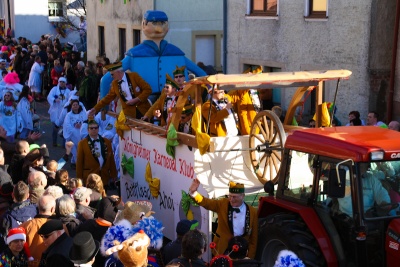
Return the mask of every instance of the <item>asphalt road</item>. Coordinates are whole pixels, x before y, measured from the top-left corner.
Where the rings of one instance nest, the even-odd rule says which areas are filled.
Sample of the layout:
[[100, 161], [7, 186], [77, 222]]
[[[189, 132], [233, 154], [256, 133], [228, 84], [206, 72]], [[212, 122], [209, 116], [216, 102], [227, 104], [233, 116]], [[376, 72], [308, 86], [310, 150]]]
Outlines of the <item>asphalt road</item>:
[[[52, 124], [50, 121], [48, 110], [49, 109], [49, 105], [47, 101], [41, 102], [36, 102], [36, 113], [40, 118], [40, 130], [42, 134], [41, 138], [36, 141], [39, 145], [46, 144], [50, 154], [50, 158], [58, 161], [65, 153], [65, 148], [60, 146], [58, 147], [53, 147], [52, 142]], [[67, 170], [71, 178], [76, 177], [76, 171], [70, 168], [70, 163], [68, 163], [62, 168]], [[62, 139], [59, 136], [57, 140], [60, 145]]]

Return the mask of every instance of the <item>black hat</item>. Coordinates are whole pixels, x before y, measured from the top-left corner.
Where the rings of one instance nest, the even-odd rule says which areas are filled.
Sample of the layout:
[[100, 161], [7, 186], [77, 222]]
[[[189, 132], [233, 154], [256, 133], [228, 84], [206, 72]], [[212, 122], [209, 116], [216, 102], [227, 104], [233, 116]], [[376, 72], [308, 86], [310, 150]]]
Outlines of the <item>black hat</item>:
[[75, 235], [73, 239], [73, 244], [70, 250], [69, 255], [69, 256], [71, 260], [74, 264], [83, 264], [87, 263], [93, 259], [95, 257], [99, 250], [100, 243], [97, 241], [93, 239], [92, 234], [86, 231], [84, 231]]
[[112, 197], [105, 197], [100, 201], [99, 206], [97, 213], [98, 217], [104, 219], [109, 222], [113, 223], [116, 217], [118, 211], [119, 199], [116, 199]]
[[189, 230], [194, 230], [199, 224], [197, 220], [190, 220], [184, 219], [180, 221], [179, 221], [176, 227], [176, 232], [178, 235], [182, 235], [182, 236], [186, 234]]
[[55, 231], [59, 230], [63, 230], [63, 225], [61, 221], [56, 219], [51, 219], [53, 220], [48, 220], [46, 223], [41, 226], [38, 232], [39, 235], [47, 235]]

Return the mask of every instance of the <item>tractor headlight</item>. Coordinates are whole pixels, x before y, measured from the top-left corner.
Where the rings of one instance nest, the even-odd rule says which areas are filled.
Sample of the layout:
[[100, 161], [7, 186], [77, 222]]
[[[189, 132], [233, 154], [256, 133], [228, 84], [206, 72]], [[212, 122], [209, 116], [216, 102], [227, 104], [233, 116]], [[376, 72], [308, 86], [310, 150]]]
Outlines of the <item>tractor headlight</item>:
[[371, 152], [371, 159], [372, 161], [383, 160], [384, 156], [384, 152], [382, 151], [374, 151], [376, 152]]

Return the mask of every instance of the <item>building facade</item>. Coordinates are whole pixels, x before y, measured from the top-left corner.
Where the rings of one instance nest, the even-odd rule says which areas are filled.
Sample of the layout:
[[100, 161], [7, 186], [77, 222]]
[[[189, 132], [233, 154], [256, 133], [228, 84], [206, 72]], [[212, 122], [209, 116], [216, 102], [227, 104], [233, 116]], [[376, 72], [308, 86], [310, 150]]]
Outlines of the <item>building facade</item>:
[[[227, 32], [227, 47], [228, 73], [239, 73], [251, 65], [264, 65], [264, 71], [289, 71], [339, 69], [348, 69], [353, 73], [349, 80], [341, 82], [337, 96], [337, 116], [343, 123], [347, 123], [348, 113], [353, 110], [359, 110], [364, 121], [369, 110], [375, 110], [380, 113], [383, 120], [387, 114], [387, 96], [389, 88], [390, 66], [392, 58], [394, 24], [396, 1], [382, 0], [352, 0], [344, 1], [322, 0], [246, 0], [229, 0], [227, 8], [228, 15]], [[295, 89], [274, 90], [274, 103], [282, 105], [283, 109], [287, 107]], [[337, 82], [326, 82], [325, 89], [324, 101], [333, 101]], [[315, 109], [307, 99], [304, 109], [305, 114], [311, 116]], [[400, 95], [396, 94], [397, 102], [400, 98]]]
[[[0, 19], [4, 18], [5, 22], [5, 30], [9, 27], [13, 30], [13, 34], [16, 38], [21, 36], [25, 37], [35, 43], [39, 41], [41, 35], [46, 34], [50, 34], [53, 38], [58, 35], [62, 43], [71, 42], [78, 44], [79, 42], [79, 35], [76, 31], [70, 30], [65, 27], [60, 27], [64, 29], [61, 36], [58, 28], [60, 25], [57, 23], [61, 21], [61, 17], [68, 15], [73, 23], [75, 25], [79, 25], [79, 17], [75, 9], [70, 12], [67, 7], [72, 3], [76, 2], [76, 0], [37, 0], [33, 1], [29, 0], [5, 0], [0, 2]], [[85, 12], [77, 12], [83, 14]]]
[[88, 14], [87, 18], [88, 26], [88, 60], [95, 60], [96, 57], [104, 55], [112, 61], [120, 60], [124, 57], [124, 53], [132, 47], [140, 43], [145, 37], [141, 31], [141, 24], [144, 13], [148, 10], [163, 10], [168, 16], [170, 29], [165, 39], [169, 42], [177, 46], [194, 62], [202, 61], [207, 65], [211, 65], [220, 70], [222, 69], [221, 62], [222, 22], [222, 1], [208, 0], [201, 1], [189, 0], [182, 1], [174, 0], [156, 0], [152, 1], [144, 0], [130, 1], [118, 0], [110, 1], [92, 0], [87, 2], [87, 6]]

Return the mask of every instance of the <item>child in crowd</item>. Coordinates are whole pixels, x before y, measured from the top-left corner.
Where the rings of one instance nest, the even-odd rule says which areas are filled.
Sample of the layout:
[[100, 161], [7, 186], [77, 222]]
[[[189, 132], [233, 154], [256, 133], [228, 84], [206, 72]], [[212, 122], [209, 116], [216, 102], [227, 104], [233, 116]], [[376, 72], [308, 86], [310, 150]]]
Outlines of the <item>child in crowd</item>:
[[70, 192], [68, 188], [69, 176], [68, 171], [64, 169], [59, 169], [61, 170], [56, 171], [55, 179], [56, 185], [62, 188], [64, 194], [69, 194]]
[[[53, 160], [50, 160], [47, 164], [46, 166], [49, 178], [53, 178], [50, 180], [54, 180], [49, 184], [53, 185], [55, 185], [56, 181], [55, 180], [56, 173], [58, 166], [58, 165], [57, 161]], [[49, 183], [49, 181], [47, 182]]]
[[82, 187], [83, 185], [82, 179], [78, 178], [70, 178], [68, 182], [68, 189], [70, 190], [71, 194], [73, 194], [77, 188]]

